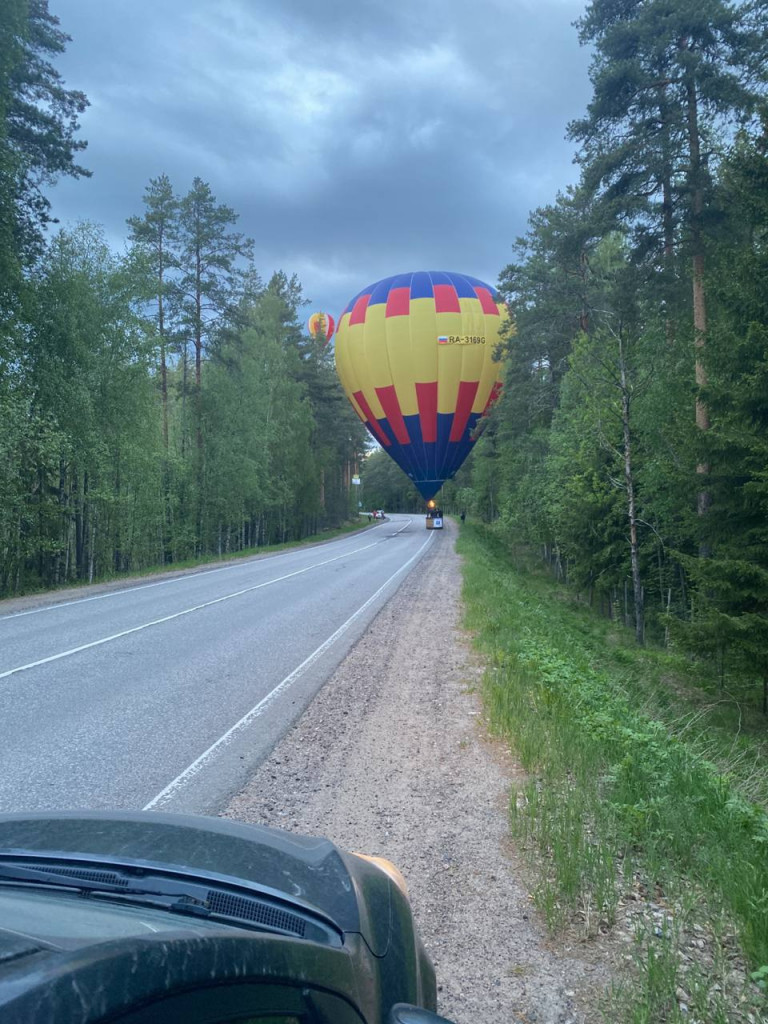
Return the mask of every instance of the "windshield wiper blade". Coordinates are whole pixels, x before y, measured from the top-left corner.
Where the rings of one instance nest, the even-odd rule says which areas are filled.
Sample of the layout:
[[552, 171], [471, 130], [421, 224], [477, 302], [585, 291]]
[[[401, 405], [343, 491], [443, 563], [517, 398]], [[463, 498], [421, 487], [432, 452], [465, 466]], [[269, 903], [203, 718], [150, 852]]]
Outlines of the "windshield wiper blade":
[[133, 892], [133, 879], [116, 871], [109, 869], [33, 864], [3, 862], [0, 866], [0, 881], [36, 882], [48, 885], [83, 890], [100, 889], [106, 891], [125, 892], [130, 888]]
[[130, 872], [107, 865], [70, 865], [31, 863], [2, 859], [0, 863], [0, 885], [16, 884], [68, 889], [84, 896], [127, 903], [144, 904], [179, 913], [196, 915], [242, 927], [311, 939], [328, 945], [339, 946], [343, 944], [343, 934], [323, 919], [263, 895], [221, 884], [174, 877], [142, 869]]

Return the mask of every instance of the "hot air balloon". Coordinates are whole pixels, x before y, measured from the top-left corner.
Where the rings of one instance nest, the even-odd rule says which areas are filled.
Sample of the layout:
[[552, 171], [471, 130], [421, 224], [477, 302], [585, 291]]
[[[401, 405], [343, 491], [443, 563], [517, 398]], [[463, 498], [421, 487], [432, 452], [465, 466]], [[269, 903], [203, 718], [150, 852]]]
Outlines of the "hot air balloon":
[[336, 368], [348, 398], [372, 435], [413, 481], [425, 499], [431, 499], [463, 463], [474, 443], [472, 434], [481, 416], [501, 393], [500, 364], [492, 359], [507, 312], [494, 289], [476, 278], [457, 273], [422, 271], [389, 277], [362, 290], [350, 302], [339, 319], [335, 345]]
[[333, 317], [326, 313], [322, 312], [315, 312], [309, 318], [307, 326], [310, 335], [315, 338], [322, 333], [327, 341], [332, 337], [335, 327], [335, 322]]

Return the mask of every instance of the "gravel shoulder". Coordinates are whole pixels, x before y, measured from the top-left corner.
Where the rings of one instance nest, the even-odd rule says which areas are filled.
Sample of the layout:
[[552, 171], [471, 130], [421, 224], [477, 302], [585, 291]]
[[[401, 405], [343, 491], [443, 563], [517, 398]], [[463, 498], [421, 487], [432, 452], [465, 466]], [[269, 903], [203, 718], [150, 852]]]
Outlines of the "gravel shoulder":
[[326, 836], [344, 848], [386, 856], [400, 867], [407, 880], [419, 928], [437, 970], [440, 1011], [459, 1024], [502, 1021], [547, 1024], [581, 1024], [593, 1018], [588, 1002], [608, 981], [608, 966], [589, 943], [553, 943], [531, 904], [522, 865], [509, 840], [507, 824], [508, 793], [520, 770], [502, 744], [487, 737], [478, 689], [481, 668], [461, 625], [461, 565], [454, 548], [456, 526], [450, 523], [434, 540], [431, 553], [416, 567], [293, 728], [224, 811], [223, 816]]

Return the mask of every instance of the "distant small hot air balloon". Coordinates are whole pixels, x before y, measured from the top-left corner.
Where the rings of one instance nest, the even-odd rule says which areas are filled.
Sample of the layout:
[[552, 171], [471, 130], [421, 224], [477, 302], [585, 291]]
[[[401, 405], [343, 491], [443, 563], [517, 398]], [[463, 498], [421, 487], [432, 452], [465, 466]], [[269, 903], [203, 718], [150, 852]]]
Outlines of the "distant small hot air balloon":
[[315, 338], [322, 334], [327, 342], [333, 335], [335, 327], [335, 322], [333, 317], [326, 313], [322, 312], [315, 312], [309, 318], [307, 326], [310, 335]]
[[389, 277], [362, 290], [351, 300], [340, 318], [335, 343], [336, 368], [348, 398], [372, 435], [413, 481], [425, 499], [431, 499], [463, 463], [474, 443], [472, 433], [482, 415], [499, 395], [501, 364], [492, 359], [508, 312], [492, 287], [468, 275], [445, 272], [421, 271]]

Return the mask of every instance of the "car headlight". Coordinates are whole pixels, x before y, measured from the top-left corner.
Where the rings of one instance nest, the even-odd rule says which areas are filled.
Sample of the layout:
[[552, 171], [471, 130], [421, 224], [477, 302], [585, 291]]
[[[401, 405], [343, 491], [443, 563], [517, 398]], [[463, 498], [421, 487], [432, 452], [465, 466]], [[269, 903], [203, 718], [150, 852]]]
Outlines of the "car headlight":
[[364, 854], [355, 851], [355, 856], [365, 860], [375, 865], [387, 875], [401, 891], [406, 898], [409, 898], [408, 887], [405, 879], [401, 872], [394, 863], [383, 857]]

